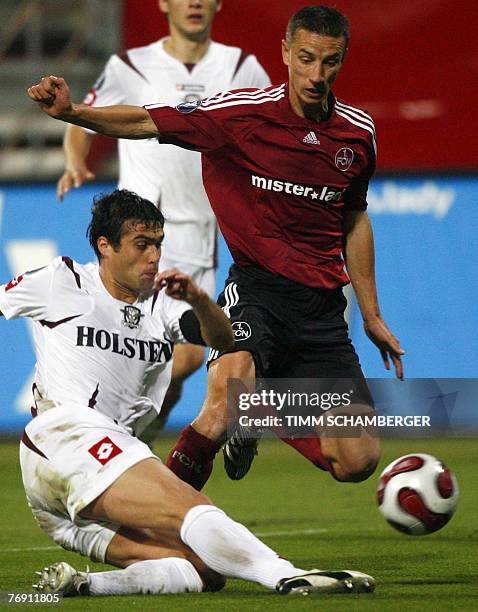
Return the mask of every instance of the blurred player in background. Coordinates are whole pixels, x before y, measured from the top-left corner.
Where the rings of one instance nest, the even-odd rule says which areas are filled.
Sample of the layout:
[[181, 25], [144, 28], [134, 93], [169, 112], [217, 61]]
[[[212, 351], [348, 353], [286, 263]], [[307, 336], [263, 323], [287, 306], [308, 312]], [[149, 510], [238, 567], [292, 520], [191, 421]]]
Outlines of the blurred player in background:
[[[269, 77], [255, 57], [238, 48], [216, 43], [210, 37], [214, 17], [221, 8], [222, 0], [159, 0], [159, 8], [167, 16], [170, 35], [147, 46], [128, 50], [109, 59], [104, 71], [86, 97], [84, 103], [97, 107], [119, 104], [142, 105], [158, 99], [172, 106], [183, 103], [194, 108], [194, 103], [221, 90], [248, 87], [266, 87], [270, 85]], [[170, 145], [158, 147], [156, 141], [119, 140], [119, 187], [136, 192], [159, 206], [165, 217], [165, 239], [161, 263], [162, 269], [178, 266], [190, 275], [211, 296], [215, 296], [215, 265], [217, 224], [202, 183], [200, 154]], [[64, 140], [66, 163], [65, 172], [58, 182], [58, 196], [61, 201], [67, 192], [95, 178], [85, 162], [95, 133], [77, 126], [68, 126]], [[159, 420], [145, 437], [152, 441], [155, 433], [164, 423], [171, 409], [180, 398], [183, 381], [201, 366], [204, 358], [204, 349], [186, 343], [175, 350], [172, 379]]]
[[198, 592], [223, 588], [225, 575], [250, 580], [285, 594], [304, 591], [335, 592], [372, 591], [374, 579], [358, 572], [305, 572], [281, 557], [211, 503], [208, 498], [177, 478], [137, 437], [160, 409], [170, 379], [173, 344], [186, 341], [226, 350], [234, 345], [231, 325], [226, 315], [190, 277], [176, 269], [158, 272], [164, 220], [160, 211], [150, 202], [124, 189], [95, 199], [88, 235], [99, 262], [81, 265], [66, 257], [59, 257], [46, 267], [22, 275], [0, 287], [0, 314], [9, 319], [28, 316], [33, 322], [37, 362], [34, 392], [33, 420], [25, 428], [20, 446], [22, 477], [29, 505], [39, 526], [61, 547], [124, 569], [107, 572], [79, 572], [65, 562], [56, 563], [40, 571], [36, 589], [73, 595], [112, 595]]
[[[348, 50], [349, 26], [345, 17], [331, 7], [306, 7], [291, 17], [282, 46], [283, 59], [289, 70], [288, 83], [264, 90], [223, 92], [196, 105], [195, 109], [154, 104], [145, 108], [115, 106], [97, 110], [72, 104], [66, 81], [57, 77], [45, 77], [27, 93], [50, 116], [118, 137], [153, 138], [202, 151], [204, 185], [234, 260], [224, 292], [218, 300], [232, 321], [236, 345], [228, 352], [211, 352], [207, 396], [199, 416], [183, 431], [168, 460], [168, 467], [199, 490], [211, 475], [213, 459], [227, 436], [227, 385], [229, 379], [280, 378], [353, 379], [360, 389], [359, 408], [372, 413], [370, 394], [343, 316], [345, 301], [341, 288], [351, 280], [369, 339], [378, 347], [387, 370], [392, 360], [398, 378], [403, 378], [402, 348], [380, 314], [375, 283], [373, 233], [366, 210], [368, 182], [375, 169], [376, 145], [374, 123], [368, 114], [336, 98], [331, 90]], [[362, 428], [358, 436], [285, 437], [281, 438], [321, 469], [327, 470], [339, 481], [360, 481], [371, 476], [379, 460], [379, 441]], [[227, 443], [225, 460], [228, 474], [237, 479], [248, 472], [257, 444], [245, 435]], [[342, 253], [347, 263], [347, 276]]]

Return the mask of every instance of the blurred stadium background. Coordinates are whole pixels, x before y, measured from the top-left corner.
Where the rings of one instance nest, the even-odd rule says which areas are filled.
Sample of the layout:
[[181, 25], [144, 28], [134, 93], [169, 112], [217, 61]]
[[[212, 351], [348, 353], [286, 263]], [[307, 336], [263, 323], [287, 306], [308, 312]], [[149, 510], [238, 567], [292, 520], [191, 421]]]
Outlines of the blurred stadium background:
[[[335, 90], [344, 100], [367, 109], [375, 117], [379, 144], [378, 171], [370, 189], [370, 211], [375, 230], [378, 286], [383, 314], [406, 349], [405, 368], [409, 378], [478, 378], [475, 352], [478, 345], [477, 273], [478, 184], [477, 163], [478, 43], [475, 35], [478, 19], [476, 0], [424, 0], [414, 3], [400, 1], [339, 0], [333, 3], [351, 19], [352, 33], [350, 51]], [[58, 254], [67, 254], [82, 262], [92, 258], [84, 236], [92, 194], [114, 188], [116, 172], [115, 142], [97, 137], [89, 159], [99, 181], [68, 195], [62, 206], [56, 202], [55, 183], [63, 170], [62, 137], [65, 126], [42, 115], [24, 94], [27, 87], [45, 74], [61, 74], [69, 80], [76, 99], [81, 99], [100, 73], [109, 54], [129, 47], [147, 44], [167, 32], [155, 0], [69, 0], [2, 0], [0, 7], [0, 278], [3, 282], [26, 269], [42, 265]], [[279, 47], [288, 16], [308, 2], [297, 0], [226, 0], [214, 24], [213, 37], [220, 42], [237, 45], [257, 55], [275, 83], [286, 80]], [[31, 380], [34, 366], [30, 326], [25, 320], [2, 325], [0, 350], [2, 401], [0, 408], [0, 435], [19, 432], [29, 417]], [[170, 420], [169, 427], [176, 430], [195, 416], [204, 396], [205, 370], [189, 380], [186, 393]], [[363, 335], [360, 318], [352, 303], [350, 317], [352, 336], [368, 377], [385, 376], [379, 354]], [[453, 402], [442, 411], [444, 424], [478, 428], [478, 411], [471, 401], [455, 413]], [[220, 290], [230, 261], [226, 246], [221, 243], [218, 286]]]

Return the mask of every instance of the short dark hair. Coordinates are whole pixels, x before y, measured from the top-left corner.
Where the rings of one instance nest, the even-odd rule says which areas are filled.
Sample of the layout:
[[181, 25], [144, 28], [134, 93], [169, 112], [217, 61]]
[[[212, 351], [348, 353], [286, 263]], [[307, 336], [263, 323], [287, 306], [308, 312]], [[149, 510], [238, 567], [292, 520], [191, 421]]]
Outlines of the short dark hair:
[[348, 20], [342, 13], [331, 7], [320, 5], [308, 6], [301, 9], [290, 18], [287, 26], [286, 35], [287, 44], [291, 43], [298, 29], [303, 29], [320, 35], [338, 38], [342, 36], [345, 38], [345, 50], [347, 50], [350, 37], [350, 29]]
[[102, 194], [95, 196], [91, 210], [92, 218], [86, 232], [88, 239], [98, 258], [102, 259], [97, 244], [98, 238], [102, 236], [106, 237], [114, 249], [119, 249], [122, 237], [129, 229], [125, 224], [129, 221], [143, 224], [149, 229], [159, 229], [164, 227], [164, 216], [152, 202], [139, 196], [133, 192], [124, 189], [115, 191], [109, 194]]

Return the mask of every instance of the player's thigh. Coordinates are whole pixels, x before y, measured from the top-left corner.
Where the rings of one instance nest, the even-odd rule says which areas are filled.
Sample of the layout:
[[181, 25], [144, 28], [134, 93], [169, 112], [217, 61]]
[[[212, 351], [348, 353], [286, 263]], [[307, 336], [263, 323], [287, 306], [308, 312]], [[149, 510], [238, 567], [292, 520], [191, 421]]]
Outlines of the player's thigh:
[[134, 465], [125, 472], [104, 492], [81, 511], [82, 518], [106, 520], [128, 527], [136, 528], [171, 529], [178, 533], [186, 514], [193, 506], [212, 503], [207, 497], [182, 481], [156, 458], [150, 458]]

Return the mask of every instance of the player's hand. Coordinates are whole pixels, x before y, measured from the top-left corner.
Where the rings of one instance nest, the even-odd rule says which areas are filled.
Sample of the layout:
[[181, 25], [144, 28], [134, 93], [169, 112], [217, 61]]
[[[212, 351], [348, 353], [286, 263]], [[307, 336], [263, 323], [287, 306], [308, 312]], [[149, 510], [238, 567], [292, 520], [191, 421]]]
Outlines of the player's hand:
[[95, 174], [89, 170], [85, 164], [79, 164], [75, 166], [67, 167], [57, 183], [57, 196], [59, 201], [62, 202], [65, 194], [69, 192], [73, 187], [77, 188], [81, 187], [84, 182], [91, 181], [96, 178]]
[[386, 369], [390, 371], [390, 358], [395, 368], [397, 378], [403, 381], [404, 375], [403, 365], [401, 359], [405, 352], [401, 347], [399, 341], [392, 333], [381, 317], [377, 317], [371, 320], [367, 320], [364, 324], [364, 328], [366, 333], [369, 338], [379, 349]]
[[157, 273], [154, 282], [156, 289], [164, 289], [167, 295], [175, 299], [185, 301], [194, 307], [206, 295], [204, 291], [200, 289], [191, 277], [177, 269], [175, 268]]
[[57, 119], [62, 119], [70, 116], [73, 112], [73, 105], [71, 99], [69, 87], [63, 78], [54, 76], [48, 76], [41, 79], [39, 83], [30, 87], [27, 91], [29, 97], [38, 104], [43, 111], [50, 116]]

